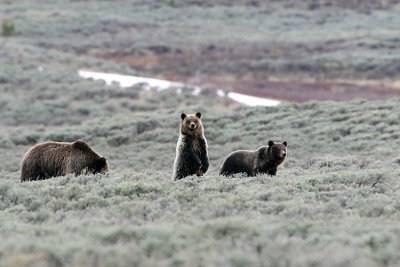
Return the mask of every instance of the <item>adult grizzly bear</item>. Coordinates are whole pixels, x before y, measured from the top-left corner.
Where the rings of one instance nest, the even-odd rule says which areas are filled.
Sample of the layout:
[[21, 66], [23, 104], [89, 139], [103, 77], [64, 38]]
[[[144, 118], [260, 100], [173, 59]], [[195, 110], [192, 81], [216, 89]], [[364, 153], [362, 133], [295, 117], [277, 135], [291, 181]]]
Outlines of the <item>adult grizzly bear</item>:
[[174, 164], [173, 177], [174, 180], [178, 180], [191, 175], [195, 174], [199, 176], [203, 175], [208, 170], [209, 164], [208, 160], [207, 143], [206, 139], [204, 136], [204, 131], [202, 123], [200, 119], [202, 114], [198, 112], [195, 114], [189, 114], [181, 113], [180, 135], [177, 143], [176, 152], [176, 156]]
[[286, 146], [287, 148], [287, 142], [285, 141], [282, 143], [275, 143], [272, 141], [268, 141], [268, 147], [264, 146], [254, 151], [245, 150], [241, 150], [233, 152], [226, 158], [224, 162], [220, 171], [221, 175], [229, 176], [238, 173], [245, 173], [249, 176], [255, 176], [258, 174], [262, 174], [266, 173], [270, 175], [276, 175], [277, 167], [283, 162], [287, 155]]
[[32, 147], [26, 154], [21, 165], [21, 182], [32, 180], [41, 180], [57, 176], [62, 176], [71, 173], [77, 175], [85, 173], [89, 173], [93, 174], [98, 173], [103, 173], [108, 171], [108, 163], [106, 158], [102, 157], [92, 150], [86, 142], [79, 140], [71, 143], [63, 142], [47, 142], [38, 144]]

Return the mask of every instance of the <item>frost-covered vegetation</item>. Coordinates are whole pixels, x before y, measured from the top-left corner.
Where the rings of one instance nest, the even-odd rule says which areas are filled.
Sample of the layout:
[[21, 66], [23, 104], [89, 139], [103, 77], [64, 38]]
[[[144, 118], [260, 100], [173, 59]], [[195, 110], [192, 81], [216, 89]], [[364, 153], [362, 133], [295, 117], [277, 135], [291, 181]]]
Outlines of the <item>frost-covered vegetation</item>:
[[[213, 42], [226, 41], [221, 49], [226, 49], [241, 36], [222, 35], [208, 33], [202, 28], [198, 34], [188, 35], [195, 26], [186, 22], [191, 11], [195, 21], [216, 26], [220, 14], [226, 12], [227, 25], [240, 27], [232, 22], [248, 14], [243, 10], [254, 10], [246, 25], [257, 25], [257, 5], [265, 8], [264, 1], [224, 1], [217, 5], [212, 1], [174, 1], [145, 2], [141, 1], [44, 1], [3, 1], [0, 9], [15, 25], [15, 33], [0, 40], [0, 266], [400, 266], [400, 126], [400, 98], [376, 101], [285, 103], [277, 107], [243, 107], [224, 98], [218, 98], [211, 87], [194, 97], [190, 88], [177, 95], [175, 88], [159, 92], [143, 90], [143, 84], [121, 90], [117, 85], [106, 86], [103, 82], [81, 79], [76, 72], [83, 68], [137, 75], [148, 70], [137, 70], [130, 65], [93, 56], [107, 52], [145, 53], [162, 48], [150, 46], [144, 41], [167, 40], [159, 25], [167, 25], [174, 34], [170, 44], [182, 46], [201, 55], [203, 48]], [[364, 31], [378, 17], [370, 34], [379, 34], [379, 25], [391, 21], [379, 40], [369, 35], [364, 36], [360, 57], [353, 61], [332, 50], [327, 55], [329, 66], [336, 66], [331, 59], [345, 59], [341, 71], [363, 77], [371, 73], [386, 74], [385, 67], [396, 71], [396, 45], [390, 29], [396, 25], [398, 10], [392, 7], [392, 1], [344, 1], [361, 5], [361, 11], [345, 7], [343, 28], [337, 29], [348, 42], [335, 43], [338, 51], [353, 51], [357, 41], [349, 39], [359, 25]], [[104, 175], [78, 176], [69, 175], [36, 182], [19, 183], [19, 165], [26, 151], [35, 144], [45, 141], [71, 141], [82, 138], [97, 152], [109, 158], [110, 172]], [[200, 111], [209, 147], [210, 169], [204, 177], [189, 177], [173, 183], [171, 177], [181, 111], [189, 113]], [[238, 177], [228, 178], [217, 175], [220, 165], [229, 152], [239, 149], [256, 149], [269, 141], [288, 141], [288, 159], [279, 167], [277, 176]], [[316, 20], [309, 7], [316, 1], [284, 1], [288, 6], [287, 10], [272, 0], [274, 12], [293, 12], [292, 7], [310, 16], [276, 16], [300, 27], [298, 20]], [[272, 62], [278, 72], [289, 69], [286, 54], [279, 54]], [[259, 35], [241, 33], [243, 47], [257, 46]], [[238, 62], [239, 69], [258, 72], [245, 62]], [[311, 65], [321, 62], [319, 53], [307, 61]], [[335, 19], [317, 12], [331, 26]], [[336, 75], [333, 68], [326, 67], [323, 75]], [[235, 59], [228, 58], [215, 64], [231, 64]], [[335, 35], [333, 31], [317, 37], [328, 39]], [[186, 25], [190, 31], [180, 33], [178, 25]], [[376, 66], [360, 72], [366, 62]], [[375, 42], [383, 44], [372, 49]], [[297, 58], [306, 62], [305, 55]]]

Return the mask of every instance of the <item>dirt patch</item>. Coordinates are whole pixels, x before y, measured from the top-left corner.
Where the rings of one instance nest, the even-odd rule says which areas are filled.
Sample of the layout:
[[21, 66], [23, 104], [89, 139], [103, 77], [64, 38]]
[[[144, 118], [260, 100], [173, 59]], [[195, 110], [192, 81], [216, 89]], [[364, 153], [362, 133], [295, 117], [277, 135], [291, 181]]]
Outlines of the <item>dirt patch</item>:
[[372, 100], [382, 100], [400, 96], [400, 89], [396, 87], [391, 87], [372, 85], [360, 85], [353, 83], [349, 83], [326, 81], [306, 82], [299, 80], [275, 81], [271, 81], [260, 79], [250, 79], [229, 81], [215, 77], [205, 77], [195, 84], [199, 85], [211, 84], [219, 88], [254, 96], [300, 102], [315, 100], [321, 101], [323, 100], [346, 101], [358, 98]]
[[262, 56], [277, 57], [280, 52], [272, 51], [250, 51], [238, 53], [230, 51], [215, 51], [215, 47], [210, 46], [205, 51], [194, 53], [186, 53], [178, 52], [141, 55], [95, 55], [104, 59], [127, 63], [144, 75], [187, 83], [192, 85], [207, 86], [213, 86], [228, 91], [232, 91], [249, 95], [268, 98], [299, 102], [314, 100], [320, 101], [324, 100], [345, 101], [360, 98], [371, 100], [382, 100], [400, 96], [400, 87], [388, 84], [372, 83], [362, 83], [358, 80], [342, 82], [327, 80], [319, 80], [311, 81], [298, 78], [293, 78], [274, 80], [270, 80], [269, 76], [271, 72], [267, 69], [249, 67], [251, 61]]

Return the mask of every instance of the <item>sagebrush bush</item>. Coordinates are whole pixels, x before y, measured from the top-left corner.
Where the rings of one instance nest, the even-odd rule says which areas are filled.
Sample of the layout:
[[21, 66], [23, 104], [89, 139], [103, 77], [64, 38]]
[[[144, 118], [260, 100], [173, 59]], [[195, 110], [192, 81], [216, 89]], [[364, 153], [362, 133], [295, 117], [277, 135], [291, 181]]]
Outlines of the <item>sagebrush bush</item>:
[[2, 35], [5, 36], [10, 36], [14, 34], [15, 32], [15, 28], [14, 21], [5, 19], [3, 19], [2, 24]]

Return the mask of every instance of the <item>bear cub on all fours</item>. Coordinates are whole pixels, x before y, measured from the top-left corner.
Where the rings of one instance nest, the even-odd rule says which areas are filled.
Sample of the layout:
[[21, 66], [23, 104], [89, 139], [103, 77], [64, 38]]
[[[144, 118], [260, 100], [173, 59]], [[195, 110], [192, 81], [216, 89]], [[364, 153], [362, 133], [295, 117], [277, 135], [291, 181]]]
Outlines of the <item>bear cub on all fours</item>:
[[276, 175], [277, 167], [284, 161], [287, 156], [287, 142], [285, 141], [282, 143], [275, 143], [272, 141], [268, 141], [268, 147], [264, 146], [254, 151], [245, 150], [241, 150], [233, 152], [226, 158], [221, 168], [220, 173], [222, 175], [229, 176], [238, 173], [245, 173], [249, 176], [255, 176], [258, 174], [262, 174], [266, 173], [270, 175]]
[[207, 141], [204, 135], [204, 131], [202, 123], [200, 119], [202, 113], [198, 112], [195, 114], [189, 114], [181, 113], [180, 135], [177, 143], [176, 152], [176, 156], [174, 164], [173, 177], [174, 180], [178, 180], [188, 176], [196, 174], [196, 175], [201, 176], [205, 174], [209, 167], [207, 145]]
[[106, 158], [102, 157], [92, 150], [86, 142], [79, 140], [71, 143], [63, 142], [47, 142], [38, 144], [32, 147], [26, 154], [21, 165], [21, 182], [32, 180], [43, 180], [51, 177], [62, 176], [73, 172], [75, 175], [84, 174], [89, 174], [104, 173], [108, 171], [108, 163]]

